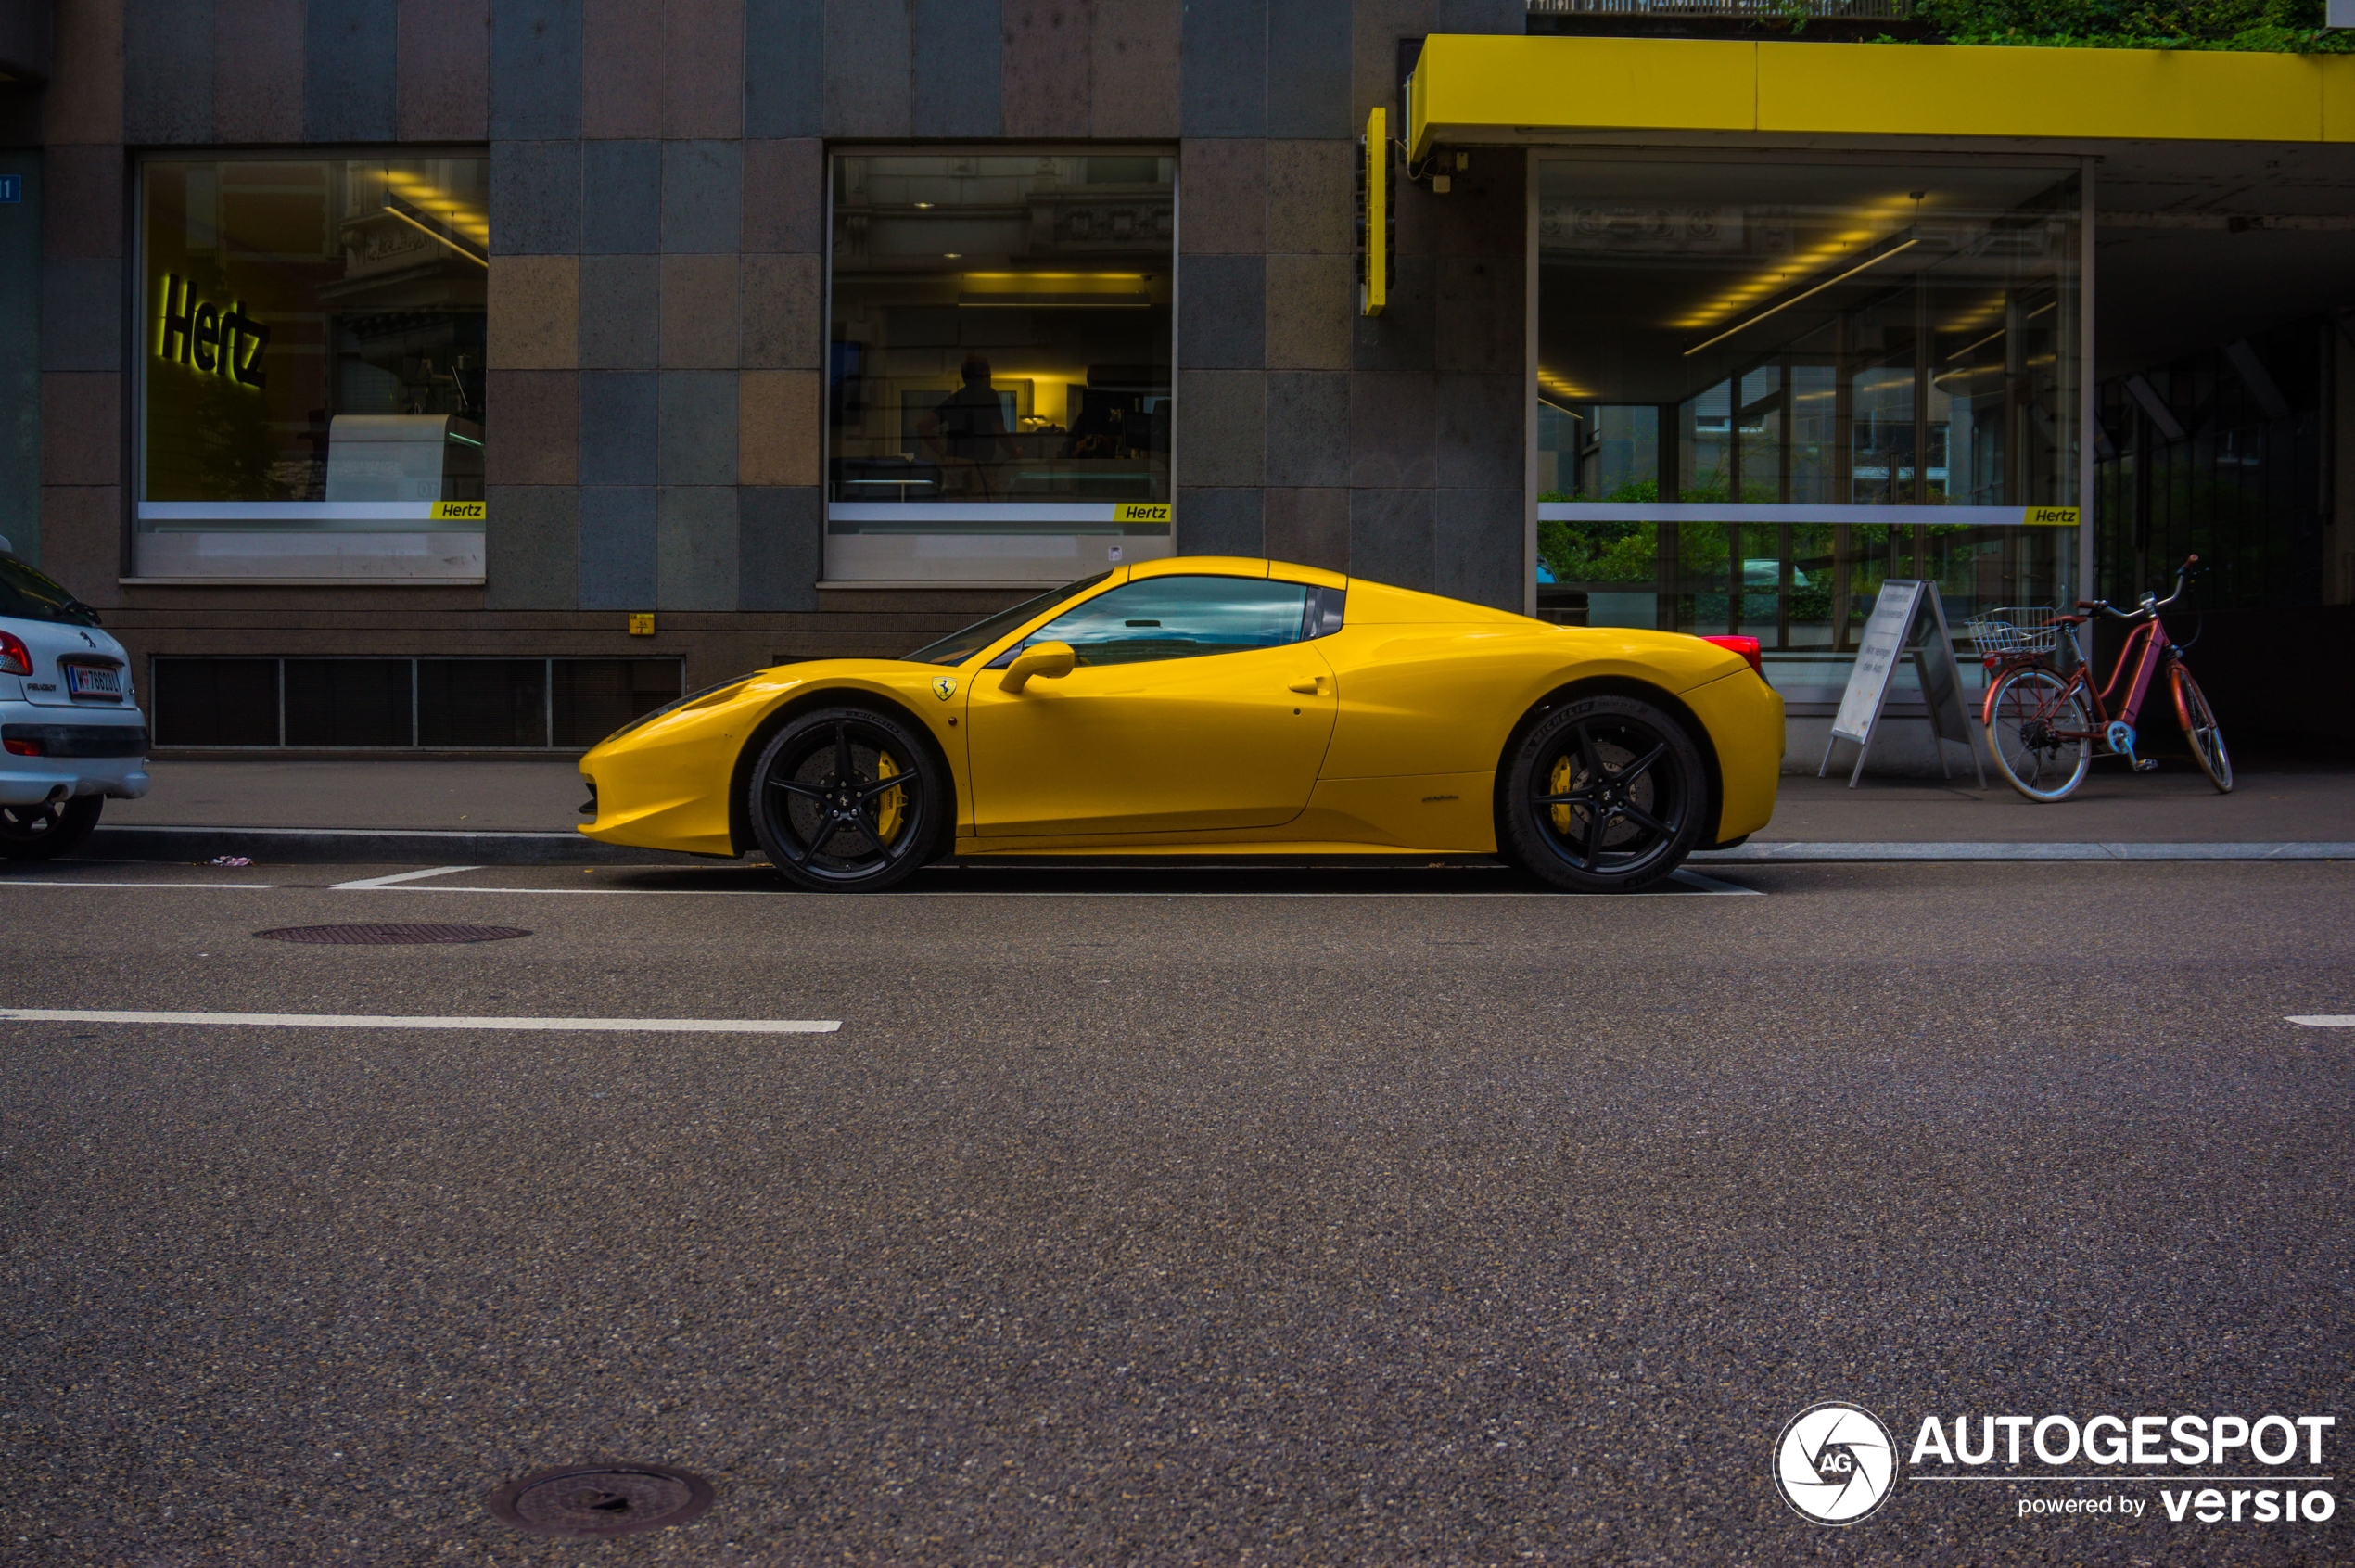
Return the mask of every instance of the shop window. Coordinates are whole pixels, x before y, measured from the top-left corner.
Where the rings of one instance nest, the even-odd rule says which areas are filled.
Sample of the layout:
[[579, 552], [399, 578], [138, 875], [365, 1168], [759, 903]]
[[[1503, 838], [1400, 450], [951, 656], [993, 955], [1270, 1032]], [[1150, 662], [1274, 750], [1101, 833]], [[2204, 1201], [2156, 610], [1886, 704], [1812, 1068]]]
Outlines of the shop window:
[[580, 749], [682, 694], [682, 667], [676, 658], [199, 658], [159, 657], [154, 663], [154, 719], [158, 746], [378, 749]]
[[833, 161], [826, 576], [831, 580], [1057, 583], [1112, 564], [1169, 555], [1176, 159], [1158, 152], [1040, 153], [914, 151], [837, 155]]
[[1769, 676], [1795, 698], [1836, 697], [1881, 581], [1892, 576], [1937, 580], [1952, 623], [1995, 604], [2061, 603], [2074, 591], [2078, 529], [2029, 525], [2037, 510], [2077, 506], [2081, 335], [2079, 176], [2071, 170], [1966, 163], [1735, 165], [1677, 159], [1559, 159], [1542, 162], [1539, 175], [1538, 608], [1559, 621], [1758, 635], [1770, 656]]
[[136, 332], [141, 408], [134, 572], [143, 579], [477, 582], [483, 578], [484, 354], [488, 256], [487, 159], [477, 156], [390, 158], [150, 158], [140, 170], [141, 298]]

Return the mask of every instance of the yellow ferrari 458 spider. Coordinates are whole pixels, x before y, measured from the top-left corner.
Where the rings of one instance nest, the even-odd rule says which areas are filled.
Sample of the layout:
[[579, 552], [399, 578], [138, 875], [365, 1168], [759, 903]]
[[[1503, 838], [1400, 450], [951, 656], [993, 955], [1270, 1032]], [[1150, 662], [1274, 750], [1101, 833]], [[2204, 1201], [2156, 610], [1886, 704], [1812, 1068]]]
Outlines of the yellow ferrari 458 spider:
[[1782, 749], [1783, 704], [1757, 669], [1754, 643], [1611, 628], [1565, 628], [1455, 600], [1265, 559], [1186, 556], [1125, 566], [1041, 595], [899, 658], [826, 659], [770, 669], [699, 692], [632, 722], [585, 755], [596, 819], [581, 832], [609, 843], [734, 857], [758, 847], [786, 881], [809, 889], [882, 890], [941, 856], [1502, 854], [1561, 888], [1631, 891], [1667, 876], [1692, 848], [1735, 844], [1770, 820]]

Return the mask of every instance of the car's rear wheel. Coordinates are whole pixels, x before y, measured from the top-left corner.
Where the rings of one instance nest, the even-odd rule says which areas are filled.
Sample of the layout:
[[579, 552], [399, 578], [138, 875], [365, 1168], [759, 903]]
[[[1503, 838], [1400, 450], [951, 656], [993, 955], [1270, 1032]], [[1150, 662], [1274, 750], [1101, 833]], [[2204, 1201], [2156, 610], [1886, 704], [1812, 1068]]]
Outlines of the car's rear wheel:
[[947, 782], [930, 749], [898, 720], [869, 709], [840, 708], [816, 710], [793, 719], [768, 743], [750, 775], [749, 816], [757, 840], [780, 875], [801, 888], [830, 891], [876, 891], [897, 885], [930, 858], [949, 797]]
[[61, 802], [0, 806], [0, 859], [29, 860], [47, 860], [68, 853], [84, 842], [97, 824], [103, 807], [103, 797], [95, 795], [71, 798]]
[[1699, 840], [1707, 802], [1705, 776], [1698, 748], [1681, 723], [1660, 708], [1632, 697], [1606, 695], [1574, 699], [1551, 711], [1533, 726], [1508, 764], [1503, 813], [1505, 847], [1522, 866], [1559, 887], [1577, 892], [1628, 892], [1648, 886], [1674, 872]]

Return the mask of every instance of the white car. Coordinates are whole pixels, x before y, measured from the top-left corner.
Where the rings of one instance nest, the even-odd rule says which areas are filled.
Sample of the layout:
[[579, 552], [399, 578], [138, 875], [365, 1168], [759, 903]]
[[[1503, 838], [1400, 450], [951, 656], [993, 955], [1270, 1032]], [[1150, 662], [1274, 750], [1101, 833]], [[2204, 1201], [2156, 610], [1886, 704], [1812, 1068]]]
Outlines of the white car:
[[128, 657], [121, 644], [99, 628], [97, 614], [41, 571], [14, 555], [7, 542], [0, 538], [0, 859], [44, 860], [73, 849], [95, 829], [106, 797], [138, 798], [149, 788], [146, 764], [149, 737], [145, 717], [135, 703]]

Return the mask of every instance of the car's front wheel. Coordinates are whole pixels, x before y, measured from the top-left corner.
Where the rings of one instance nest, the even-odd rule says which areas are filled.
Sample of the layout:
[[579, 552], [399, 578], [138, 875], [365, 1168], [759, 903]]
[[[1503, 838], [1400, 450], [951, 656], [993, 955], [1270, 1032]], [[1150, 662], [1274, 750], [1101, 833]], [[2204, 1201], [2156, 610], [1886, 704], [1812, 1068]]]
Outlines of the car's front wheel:
[[1682, 724], [1660, 708], [1635, 698], [1607, 695], [1572, 699], [1545, 715], [1530, 731], [1508, 762], [1502, 814], [1504, 846], [1521, 865], [1556, 886], [1576, 892], [1624, 892], [1641, 889], [1672, 873], [1699, 841], [1708, 790], [1699, 750]]
[[75, 797], [64, 801], [0, 806], [0, 859], [30, 860], [48, 860], [69, 852], [85, 841], [97, 824], [103, 807], [103, 797], [94, 795]]
[[876, 891], [897, 885], [929, 859], [948, 803], [948, 784], [931, 751], [900, 721], [872, 710], [841, 708], [817, 710], [796, 717], [769, 742], [750, 773], [748, 812], [757, 838], [778, 873], [790, 883], [813, 891]]

